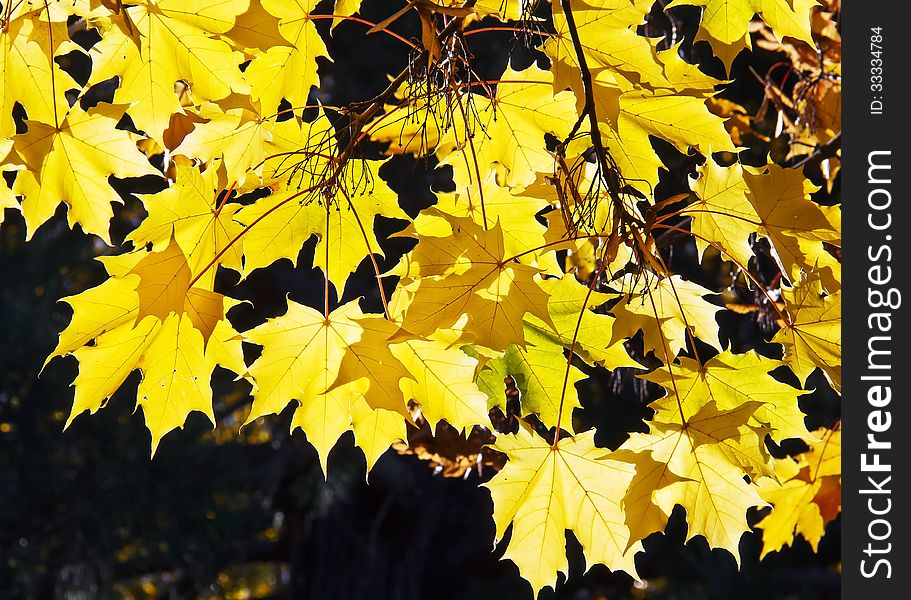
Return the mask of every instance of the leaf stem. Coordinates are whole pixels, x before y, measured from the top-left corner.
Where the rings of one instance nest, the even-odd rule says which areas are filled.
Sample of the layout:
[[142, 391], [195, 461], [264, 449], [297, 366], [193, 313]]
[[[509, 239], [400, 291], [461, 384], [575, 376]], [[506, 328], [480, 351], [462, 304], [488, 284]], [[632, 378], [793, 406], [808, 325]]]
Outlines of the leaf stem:
[[325, 263], [323, 271], [324, 273], [324, 316], [328, 325], [330, 311], [329, 308], [329, 254], [331, 227], [331, 208], [328, 200], [325, 204], [326, 214], [325, 237], [322, 241], [324, 245], [324, 259]]
[[[234, 181], [230, 186], [224, 193], [214, 212], [214, 217], [217, 218], [233, 192], [238, 182]], [[218, 195], [216, 195], [216, 201], [218, 201]]]
[[368, 236], [364, 226], [359, 216], [349, 195], [343, 189], [343, 194], [348, 202], [349, 207], [353, 214], [360, 230], [368, 251], [368, 255], [373, 265], [376, 277], [377, 285], [384, 311], [384, 315], [387, 320], [391, 320], [387, 298], [382, 283], [382, 275]]
[[51, 103], [53, 108], [55, 129], [59, 130], [60, 126], [59, 121], [57, 107], [56, 86], [54, 54], [53, 27], [50, 16], [48, 0], [44, 0], [45, 11], [48, 19], [47, 26], [48, 30], [49, 58], [49, 65], [51, 85]]
[[[333, 14], [309, 14], [307, 20], [336, 19], [355, 22], [370, 26], [375, 28], [377, 24], [365, 19], [351, 15], [349, 16]], [[417, 50], [421, 49], [417, 45], [401, 35], [385, 28], [380, 30], [408, 45], [413, 49]]]
[[589, 135], [594, 148], [599, 171], [602, 179], [606, 185], [609, 194], [621, 215], [628, 216], [621, 198], [621, 190], [617, 179], [609, 175], [614, 169], [608, 163], [609, 154], [603, 146], [596, 109], [592, 76], [589, 68], [571, 6], [570, 0], [560, 0], [560, 6], [564, 14], [579, 68], [583, 88], [584, 104], [580, 118], [574, 129], [578, 129], [582, 116], [587, 116], [589, 123]]
[[596, 284], [605, 267], [603, 260], [598, 270], [594, 275], [589, 285], [580, 311], [575, 326], [569, 350], [566, 369], [565, 369], [557, 415], [555, 426], [555, 434], [552, 449], [556, 450], [560, 439], [561, 423], [566, 392], [568, 385], [568, 381], [575, 352], [575, 348], [582, 320], [584, 317], [591, 295]]
[[[219, 251], [216, 255], [190, 282], [190, 287], [206, 272], [248, 231], [254, 226], [276, 210], [291, 200], [318, 189], [330, 188], [335, 185], [344, 167], [353, 155], [355, 148], [364, 135], [363, 128], [383, 106], [386, 100], [393, 95], [400, 85], [406, 81], [411, 72], [412, 64], [419, 63], [428, 52], [425, 48], [416, 58], [397, 75], [381, 93], [375, 97], [365, 109], [353, 117], [349, 125], [351, 136], [345, 149], [339, 157], [333, 160], [332, 172], [322, 181], [296, 193], [279, 202], [247, 225]], [[462, 23], [462, 19], [453, 19], [439, 35], [439, 40], [452, 35]]]
[[687, 234], [702, 240], [716, 249], [721, 253], [727, 256], [729, 260], [739, 267], [743, 273], [749, 277], [766, 298], [784, 322], [791, 326], [791, 319], [783, 312], [778, 307], [776, 303], [771, 297], [765, 287], [745, 266], [728, 251], [718, 244], [702, 236], [678, 227], [657, 223], [652, 226]]

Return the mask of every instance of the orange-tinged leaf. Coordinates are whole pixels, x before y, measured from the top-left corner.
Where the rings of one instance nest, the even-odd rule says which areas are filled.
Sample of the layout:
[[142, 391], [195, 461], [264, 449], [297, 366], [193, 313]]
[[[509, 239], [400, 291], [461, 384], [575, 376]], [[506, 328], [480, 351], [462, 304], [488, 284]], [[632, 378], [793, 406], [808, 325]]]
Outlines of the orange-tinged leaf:
[[777, 478], [763, 478], [758, 483], [761, 496], [773, 505], [772, 510], [755, 526], [763, 531], [763, 547], [760, 558], [793, 544], [794, 538], [800, 533], [816, 551], [825, 531], [825, 524], [833, 519], [841, 512], [841, 431], [821, 429], [813, 433], [819, 438], [817, 442], [811, 442], [809, 451], [794, 458], [775, 459]]
[[403, 417], [408, 417], [407, 402], [398, 383], [404, 378], [412, 379], [411, 374], [392, 352], [390, 339], [398, 332], [399, 328], [395, 323], [379, 316], [367, 316], [357, 321], [363, 330], [360, 340], [349, 345], [339, 367], [339, 379], [332, 387], [342, 382], [355, 381], [364, 378], [369, 382], [367, 388], [361, 392], [365, 402], [371, 409], [382, 409], [398, 413]]
[[218, 323], [225, 318], [224, 296], [201, 288], [193, 287], [187, 291], [184, 309], [192, 324], [203, 336], [206, 341], [210, 338]]
[[288, 45], [278, 28], [279, 19], [265, 9], [262, 2], [252, 1], [246, 11], [237, 17], [232, 28], [221, 36], [227, 43], [241, 50], [249, 55], [256, 55], [266, 51], [273, 46]]

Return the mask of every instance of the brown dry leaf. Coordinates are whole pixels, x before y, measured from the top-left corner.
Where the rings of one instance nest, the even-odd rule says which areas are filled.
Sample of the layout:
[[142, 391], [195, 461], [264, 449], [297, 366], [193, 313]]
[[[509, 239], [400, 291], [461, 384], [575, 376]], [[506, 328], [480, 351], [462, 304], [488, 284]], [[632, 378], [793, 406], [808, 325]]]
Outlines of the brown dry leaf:
[[434, 432], [423, 417], [416, 416], [417, 427], [408, 427], [408, 442], [398, 441], [393, 443], [392, 447], [399, 455], [414, 455], [419, 459], [428, 463], [435, 473], [448, 477], [466, 478], [473, 469], [481, 476], [484, 466], [499, 471], [505, 465], [505, 456], [488, 446], [496, 439], [489, 430], [476, 427], [466, 437], [444, 421], [438, 422]]

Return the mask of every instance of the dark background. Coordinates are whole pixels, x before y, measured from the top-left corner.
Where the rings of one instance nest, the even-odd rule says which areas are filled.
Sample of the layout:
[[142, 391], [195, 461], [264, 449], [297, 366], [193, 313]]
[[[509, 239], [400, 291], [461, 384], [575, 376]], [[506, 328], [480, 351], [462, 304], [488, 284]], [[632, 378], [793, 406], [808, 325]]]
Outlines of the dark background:
[[[65, 433], [61, 430], [71, 407], [75, 359], [56, 359], [39, 375], [42, 363], [70, 318], [70, 308], [56, 300], [99, 284], [106, 276], [93, 256], [120, 251], [66, 227], [64, 207], [25, 245], [22, 217], [8, 210], [0, 237], [0, 598], [275, 598], [378, 599], [530, 598], [530, 588], [510, 561], [500, 561], [506, 540], [495, 548], [489, 493], [477, 485], [494, 474], [490, 469], [459, 479], [436, 477], [425, 462], [390, 451], [378, 462], [366, 482], [364, 458], [346, 433], [330, 456], [328, 480], [324, 479], [313, 451], [300, 431], [289, 436], [290, 409], [236, 434], [240, 416], [249, 401], [248, 390], [220, 371], [213, 380], [219, 429], [212, 432], [204, 416], [192, 414], [185, 430], [167, 435], [153, 460], [141, 416], [133, 413], [137, 373], [96, 416], [81, 415]], [[685, 523], [678, 507], [665, 535], [651, 535], [637, 561], [643, 584], [597, 565], [586, 573], [579, 546], [569, 535], [570, 583], [542, 592], [541, 598], [838, 598], [838, 520], [814, 555], [803, 540], [758, 562], [761, 539], [755, 532], [743, 537], [741, 570], [725, 551], [710, 551], [702, 537], [685, 544]], [[326, 20], [318, 21], [335, 62], [321, 62], [322, 85], [314, 97], [334, 106], [373, 97], [409, 59], [403, 45], [380, 33], [364, 38], [365, 25], [342, 23], [330, 38]], [[308, 265], [313, 240], [302, 250], [301, 268], [284, 261], [258, 272], [235, 288], [236, 274], [220, 273], [219, 285], [232, 296], [255, 302], [230, 315], [240, 331], [284, 312], [286, 292], [295, 301], [322, 308], [322, 276]], [[581, 424], [598, 427], [600, 442], [615, 447], [631, 429], [644, 430], [653, 389], [634, 383], [631, 373], [590, 369], [591, 378], [580, 384]], [[446, 189], [448, 176], [428, 163], [398, 156], [380, 171], [412, 215], [434, 201], [431, 189]], [[518, 68], [541, 59], [510, 32], [469, 37], [479, 73], [496, 79], [510, 55]], [[764, 74], [781, 56], [759, 51], [740, 55], [733, 68], [734, 83], [722, 94], [756, 114], [764, 92], [749, 68]], [[716, 256], [699, 268], [692, 240], [671, 240], [664, 249], [677, 271], [721, 292], [729, 275]], [[738, 352], [752, 347], [774, 356], [769, 326], [750, 315], [724, 315], [723, 333]], [[113, 181], [124, 200], [111, 227], [118, 241], [145, 215], [133, 193], [160, 189], [155, 181]], [[835, 423], [839, 400], [816, 374], [809, 381], [818, 390], [800, 400], [811, 428]], [[660, 199], [682, 190], [696, 160], [655, 142], [669, 168], [655, 194]], [[692, 45], [698, 10], [683, 7], [672, 14], [687, 38], [682, 51], [717, 77], [723, 74], [704, 44]], [[363, 296], [364, 309], [380, 310], [370, 267], [362, 264], [348, 295]], [[365, 2], [364, 17], [377, 22], [401, 6], [395, 2]], [[647, 27], [649, 36], [665, 35], [670, 23], [657, 6]], [[395, 22], [395, 31], [419, 39], [418, 20], [411, 14]], [[408, 246], [406, 241], [383, 244], [389, 267]], [[742, 158], [762, 163], [768, 147], [757, 143]], [[774, 277], [774, 267], [760, 247], [756, 269]], [[392, 221], [378, 225], [381, 235], [394, 229]]]

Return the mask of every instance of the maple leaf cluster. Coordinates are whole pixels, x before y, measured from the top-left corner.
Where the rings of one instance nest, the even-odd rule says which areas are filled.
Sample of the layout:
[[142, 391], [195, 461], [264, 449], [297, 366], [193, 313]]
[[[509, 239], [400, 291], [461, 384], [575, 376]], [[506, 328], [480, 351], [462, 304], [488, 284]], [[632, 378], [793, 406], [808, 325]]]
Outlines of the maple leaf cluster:
[[[690, 537], [699, 535], [736, 556], [750, 509], [775, 505], [760, 523], [767, 553], [790, 543], [798, 532], [815, 546], [838, 509], [838, 431], [808, 431], [798, 401], [815, 369], [840, 392], [840, 211], [810, 199], [817, 189], [799, 168], [744, 164], [713, 98], [724, 83], [682, 59], [679, 48], [639, 34], [653, 3], [641, 0], [409, 2], [423, 24], [420, 43], [392, 32], [402, 10], [372, 27], [412, 46], [410, 64], [373, 100], [340, 109], [310, 101], [328, 48], [315, 22], [355, 20], [360, 1], [336, 0], [333, 13], [317, 13], [315, 0], [135, 0], [23, 0], [2, 8], [4, 86], [0, 116], [0, 207], [22, 212], [31, 239], [64, 203], [68, 222], [108, 244], [116, 194], [110, 178], [161, 177], [168, 182], [162, 192], [140, 196], [148, 216], [126, 237], [124, 253], [100, 258], [109, 277], [100, 285], [65, 299], [74, 313], [50, 358], [72, 354], [79, 364], [72, 415], [99, 411], [135, 369], [143, 373], [136, 397], [155, 448], [195, 410], [214, 422], [211, 378], [220, 366], [253, 386], [248, 422], [295, 407], [290, 427], [303, 429], [326, 470], [328, 451], [350, 429], [370, 466], [394, 443], [401, 445], [417, 422], [489, 430], [506, 464], [489, 482], [498, 540], [512, 530], [506, 553], [536, 591], [568, 572], [564, 531], [573, 531], [588, 561], [637, 576], [634, 558], [646, 536], [663, 530], [675, 505], [685, 509]], [[671, 270], [660, 240], [669, 233], [692, 237], [700, 256], [710, 253], [731, 264], [743, 286], [757, 293], [754, 309], [772, 314], [777, 359], [753, 350], [735, 354], [720, 337], [715, 292]], [[573, 414], [582, 409], [575, 384], [592, 368], [630, 369], [664, 390], [646, 427], [612, 451], [595, 445], [594, 430], [575, 431]], [[237, 331], [227, 314], [239, 302], [216, 283], [216, 272], [228, 269], [243, 278], [284, 258], [297, 264], [302, 245], [315, 236], [311, 261], [325, 276], [325, 305], [320, 309], [288, 301], [286, 312], [246, 331]], [[727, 67], [750, 43], [750, 20], [761, 15], [765, 42], [787, 38], [813, 47], [814, 0], [687, 0], [703, 8], [699, 34]], [[388, 154], [434, 155], [451, 173], [456, 188], [411, 219], [378, 171], [383, 161], [360, 158], [357, 144], [367, 139], [386, 144]], [[512, 23], [547, 60], [488, 82], [476, 76], [467, 47], [475, 24], [485, 18]], [[654, 139], [699, 158], [689, 194], [656, 198], [661, 162]], [[350, 276], [365, 260], [373, 264], [385, 311], [365, 314], [357, 300], [331, 307], [330, 288], [341, 297]], [[416, 244], [390, 271], [380, 272], [375, 220], [392, 218]], [[496, 433], [490, 411], [507, 411], [507, 387], [519, 398], [518, 431]], [[781, 276], [766, 282], [753, 266], [759, 243], [766, 244]], [[769, 447], [796, 437], [811, 449], [795, 458], [773, 458]], [[61, 60], [74, 52], [92, 64], [87, 80], [77, 81]], [[72, 41], [80, 26], [99, 38], [87, 48]], [[554, 30], [533, 32], [544, 24], [532, 11], [549, 11]], [[244, 346], [260, 347], [258, 358], [245, 361]], [[104, 101], [92, 100], [102, 88], [114, 90]], [[388, 299], [381, 281], [397, 281]]]

